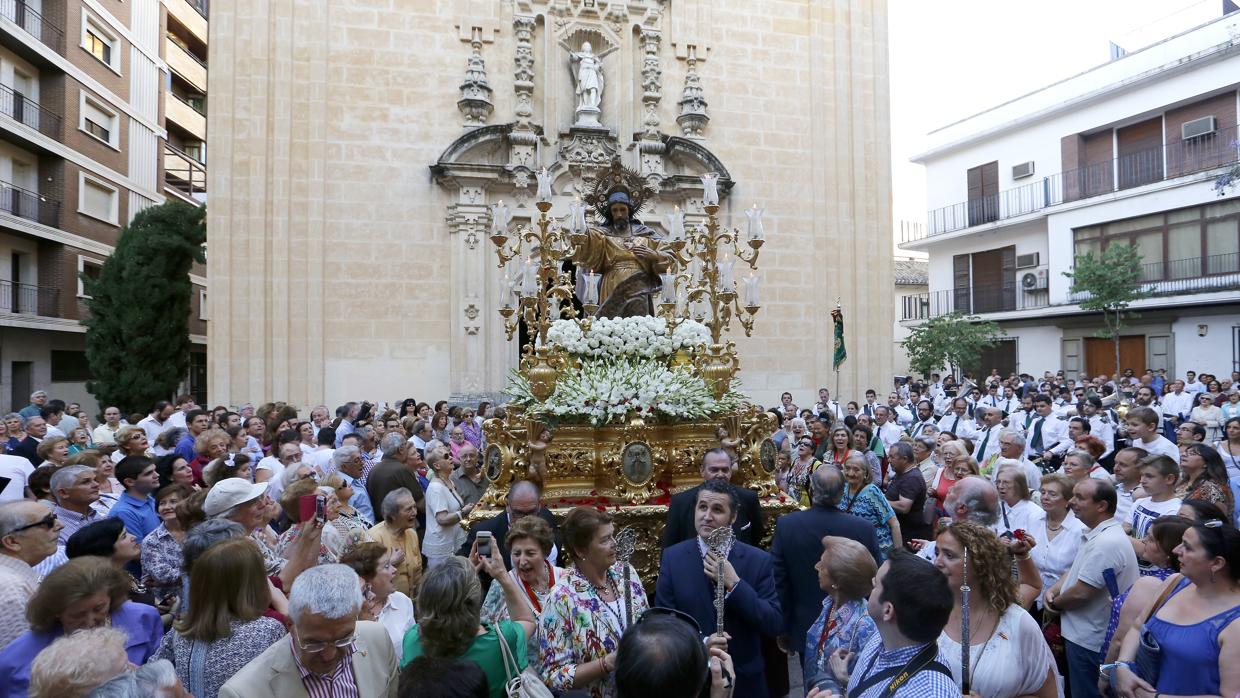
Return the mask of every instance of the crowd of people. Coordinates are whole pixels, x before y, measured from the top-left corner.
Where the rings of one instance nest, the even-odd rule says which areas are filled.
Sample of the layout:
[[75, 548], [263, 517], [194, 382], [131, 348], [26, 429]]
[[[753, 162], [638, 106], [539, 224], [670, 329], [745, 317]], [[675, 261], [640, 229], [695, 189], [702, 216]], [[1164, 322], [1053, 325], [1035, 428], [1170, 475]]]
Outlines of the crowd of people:
[[[100, 420], [41, 391], [0, 425], [0, 696], [313, 696], [580, 696], [626, 698], [651, 694], [751, 698], [788, 696], [790, 657], [808, 697], [1236, 696], [1240, 690], [1240, 577], [1240, 377], [1195, 376], [999, 376], [986, 377], [898, 379], [884, 401], [867, 389], [864, 402], [838, 403], [824, 387], [804, 410], [788, 392], [771, 409], [781, 499], [797, 508], [769, 525], [756, 491], [733, 484], [734, 454], [722, 446], [701, 456], [701, 484], [672, 496], [662, 532], [657, 581], [649, 596], [635, 569], [617, 560], [617, 523], [610, 512], [586, 505], [551, 515], [536, 477], [514, 483], [500, 500], [503, 510], [472, 516], [489, 489], [480, 467], [484, 419], [504, 416], [504, 406], [362, 402], [300, 411], [283, 403], [202, 409], [187, 395], [136, 416], [107, 405]], [[728, 527], [734, 541], [720, 550], [715, 532]]]

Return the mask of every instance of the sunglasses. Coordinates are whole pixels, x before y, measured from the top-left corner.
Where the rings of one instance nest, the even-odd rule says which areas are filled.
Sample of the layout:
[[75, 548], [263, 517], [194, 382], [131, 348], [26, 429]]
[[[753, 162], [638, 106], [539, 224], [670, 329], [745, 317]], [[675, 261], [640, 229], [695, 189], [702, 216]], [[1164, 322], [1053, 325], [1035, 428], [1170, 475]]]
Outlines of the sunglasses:
[[40, 520], [11, 530], [7, 535], [11, 535], [35, 528], [39, 527], [43, 527], [50, 530], [54, 527], [57, 521], [57, 515], [52, 513]]

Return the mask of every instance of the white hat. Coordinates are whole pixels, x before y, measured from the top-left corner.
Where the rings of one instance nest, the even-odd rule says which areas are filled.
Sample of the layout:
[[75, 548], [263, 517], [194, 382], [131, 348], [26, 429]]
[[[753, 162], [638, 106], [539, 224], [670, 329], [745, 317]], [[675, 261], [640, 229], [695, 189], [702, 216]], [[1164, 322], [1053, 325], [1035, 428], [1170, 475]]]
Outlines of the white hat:
[[261, 496], [267, 491], [269, 482], [251, 483], [244, 479], [235, 477], [222, 480], [212, 487], [205, 500], [203, 508], [208, 517], [214, 517], [238, 505], [254, 500]]

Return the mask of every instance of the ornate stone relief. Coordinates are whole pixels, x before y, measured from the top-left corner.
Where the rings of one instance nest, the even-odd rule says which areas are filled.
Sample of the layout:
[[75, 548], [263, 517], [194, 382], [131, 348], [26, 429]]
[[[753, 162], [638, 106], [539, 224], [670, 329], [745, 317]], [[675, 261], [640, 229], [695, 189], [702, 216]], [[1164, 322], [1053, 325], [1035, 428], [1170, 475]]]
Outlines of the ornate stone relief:
[[703, 132], [709, 121], [709, 116], [700, 77], [697, 72], [697, 47], [691, 44], [688, 48], [686, 79], [680, 102], [681, 112], [677, 119], [684, 136], [694, 138], [703, 138]]
[[484, 60], [481, 55], [482, 39], [482, 29], [474, 26], [471, 42], [471, 53], [467, 61], [465, 80], [460, 87], [461, 96], [457, 103], [459, 109], [464, 116], [466, 128], [484, 125], [494, 109], [491, 98], [492, 90], [487, 80]]

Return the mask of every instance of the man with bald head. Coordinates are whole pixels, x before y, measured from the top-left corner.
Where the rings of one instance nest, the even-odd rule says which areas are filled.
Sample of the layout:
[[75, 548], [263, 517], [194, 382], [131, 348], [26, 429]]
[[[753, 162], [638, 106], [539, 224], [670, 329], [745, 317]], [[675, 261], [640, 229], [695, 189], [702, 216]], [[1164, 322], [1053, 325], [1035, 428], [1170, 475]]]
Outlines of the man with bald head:
[[[557, 541], [547, 559], [554, 567], [558, 554], [558, 534], [555, 521], [549, 509], [542, 505], [539, 490], [533, 482], [523, 480], [514, 484], [508, 492], [505, 510], [493, 517], [480, 521], [471, 527], [465, 542], [458, 551], [459, 555], [468, 557], [479, 531], [490, 531], [493, 536], [493, 544], [498, 545], [506, 567], [512, 569], [510, 553], [504, 542], [512, 523], [527, 516], [537, 516], [545, 520], [556, 535]], [[490, 582], [489, 576], [482, 572], [483, 591], [485, 592]]]
[[[958, 481], [949, 488], [943, 504], [948, 516], [954, 521], [970, 521], [990, 529], [998, 535], [1004, 532], [999, 522], [999, 496], [995, 485], [985, 478], [978, 476], [968, 476]], [[935, 547], [934, 540], [928, 540], [918, 551], [918, 555], [930, 561], [934, 561]]]
[[58, 536], [62, 525], [46, 506], [34, 501], [24, 500], [0, 504], [0, 647], [5, 646], [29, 629], [25, 611], [27, 604], [37, 587], [38, 575], [33, 567], [57, 551]]

